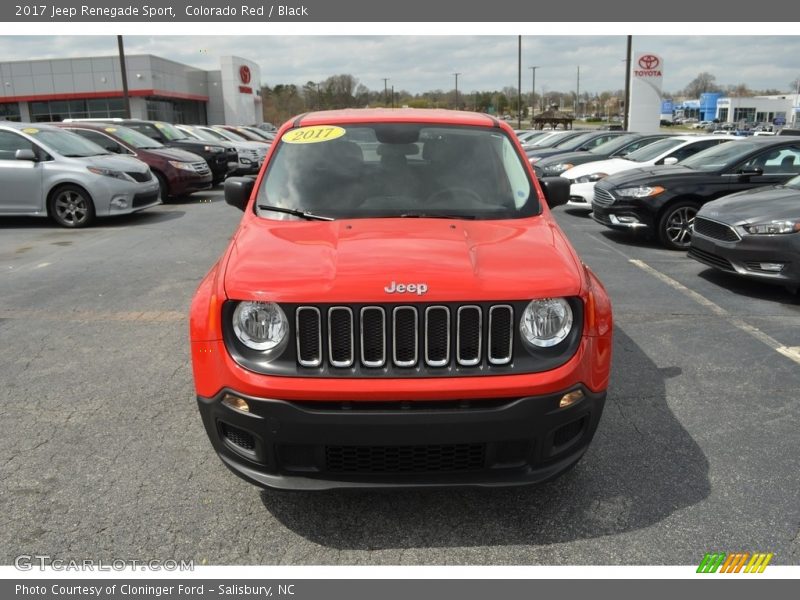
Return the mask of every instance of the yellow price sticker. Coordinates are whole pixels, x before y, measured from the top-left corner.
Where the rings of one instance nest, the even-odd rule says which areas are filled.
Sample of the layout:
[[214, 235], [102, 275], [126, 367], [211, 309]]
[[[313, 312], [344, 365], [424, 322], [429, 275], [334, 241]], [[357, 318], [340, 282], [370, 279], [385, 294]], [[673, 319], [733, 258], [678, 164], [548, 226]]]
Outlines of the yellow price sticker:
[[40, 131], [39, 129], [35, 128], [26, 128], [22, 129], [23, 132], [31, 135], [36, 134]]
[[285, 133], [281, 138], [283, 142], [293, 144], [302, 144], [317, 143], [329, 141], [342, 137], [346, 134], [346, 129], [336, 126], [328, 126], [322, 125], [320, 126], [310, 126], [291, 130]]
[[104, 128], [105, 131], [111, 133], [112, 133], [118, 130], [117, 129], [113, 127], [108, 127]]

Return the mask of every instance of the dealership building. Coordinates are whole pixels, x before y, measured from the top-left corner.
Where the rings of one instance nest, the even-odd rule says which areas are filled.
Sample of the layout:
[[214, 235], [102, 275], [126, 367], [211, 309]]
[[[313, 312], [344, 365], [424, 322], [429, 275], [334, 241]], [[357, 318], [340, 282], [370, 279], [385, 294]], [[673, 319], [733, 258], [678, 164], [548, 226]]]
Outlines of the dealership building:
[[[159, 120], [187, 124], [253, 124], [262, 122], [261, 78], [259, 65], [244, 58], [232, 56], [220, 57], [220, 70], [207, 71], [152, 55], [126, 55], [126, 67], [131, 114], [133, 118]], [[66, 118], [124, 117], [123, 85], [119, 58], [115, 56], [0, 62], [0, 119], [28, 122], [60, 121]]]
[[676, 117], [693, 117], [705, 122], [716, 119], [721, 123], [747, 123], [765, 123], [780, 126], [786, 125], [795, 126], [799, 124], [800, 108], [798, 104], [798, 94], [783, 94], [767, 96], [735, 97], [726, 97], [718, 93], [707, 93], [701, 95], [699, 99], [674, 103], [666, 102], [662, 103], [662, 118], [669, 118], [663, 116], [668, 109]]

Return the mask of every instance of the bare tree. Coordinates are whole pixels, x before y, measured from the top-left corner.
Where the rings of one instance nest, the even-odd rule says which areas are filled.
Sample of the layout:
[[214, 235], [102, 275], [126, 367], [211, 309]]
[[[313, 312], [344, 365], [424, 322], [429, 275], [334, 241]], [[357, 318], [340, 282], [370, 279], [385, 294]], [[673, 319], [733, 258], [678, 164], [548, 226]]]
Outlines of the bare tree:
[[703, 93], [716, 92], [720, 92], [721, 88], [715, 83], [717, 77], [707, 72], [702, 72], [689, 83], [684, 89], [684, 94], [688, 97], [693, 98], [697, 98]]

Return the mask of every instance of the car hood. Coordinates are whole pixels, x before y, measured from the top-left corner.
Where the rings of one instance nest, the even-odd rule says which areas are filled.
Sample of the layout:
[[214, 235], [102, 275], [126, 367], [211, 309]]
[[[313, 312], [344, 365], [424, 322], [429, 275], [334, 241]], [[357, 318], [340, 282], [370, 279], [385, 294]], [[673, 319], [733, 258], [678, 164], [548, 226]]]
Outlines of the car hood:
[[644, 166], [644, 163], [640, 163], [620, 158], [612, 158], [614, 159], [600, 160], [585, 163], [577, 166], [564, 172], [561, 176], [573, 179], [586, 175], [600, 172], [608, 174], [612, 174]]
[[[545, 216], [516, 221], [466, 221], [443, 219], [362, 219], [325, 222], [279, 221], [253, 216], [245, 218], [236, 236], [226, 268], [224, 284], [227, 296], [237, 299], [263, 299], [284, 302], [430, 302], [500, 300], [519, 300], [535, 297], [570, 296], [579, 294], [582, 284], [582, 272], [571, 249], [558, 228]], [[428, 293], [388, 293], [383, 289], [393, 283], [400, 284], [425, 284]]]
[[204, 162], [204, 159], [198, 155], [179, 148], [169, 147], [164, 147], [160, 148], [154, 148], [142, 149], [141, 152], [145, 152], [149, 154], [154, 155], [166, 160], [185, 162]]
[[697, 215], [733, 225], [762, 222], [774, 220], [795, 220], [800, 218], [800, 190], [779, 186], [767, 186], [769, 187], [756, 188], [734, 194], [715, 200], [704, 205]]
[[660, 184], [672, 178], [700, 177], [706, 179], [714, 177], [714, 173], [701, 172], [678, 165], [651, 165], [649, 166], [641, 166], [621, 172], [613, 174], [603, 180], [603, 187], [618, 187], [622, 185], [635, 185], [644, 184], [649, 185]]
[[80, 158], [81, 161], [96, 167], [121, 171], [143, 173], [150, 169], [147, 164], [136, 158], [128, 156], [120, 156], [113, 154], [108, 155], [100, 155]]

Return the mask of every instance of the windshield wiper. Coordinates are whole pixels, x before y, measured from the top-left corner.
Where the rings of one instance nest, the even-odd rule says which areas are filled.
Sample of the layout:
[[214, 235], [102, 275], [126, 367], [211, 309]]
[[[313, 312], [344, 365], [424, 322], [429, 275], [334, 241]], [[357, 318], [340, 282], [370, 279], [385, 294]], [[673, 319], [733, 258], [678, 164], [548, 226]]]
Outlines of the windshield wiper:
[[402, 218], [429, 218], [452, 219], [463, 219], [474, 220], [476, 217], [473, 215], [459, 215], [453, 214], [431, 213], [404, 213], [396, 216]]
[[264, 205], [260, 204], [256, 206], [261, 210], [276, 212], [287, 214], [310, 220], [331, 221], [335, 220], [334, 218], [315, 214], [305, 211], [269, 205]]

